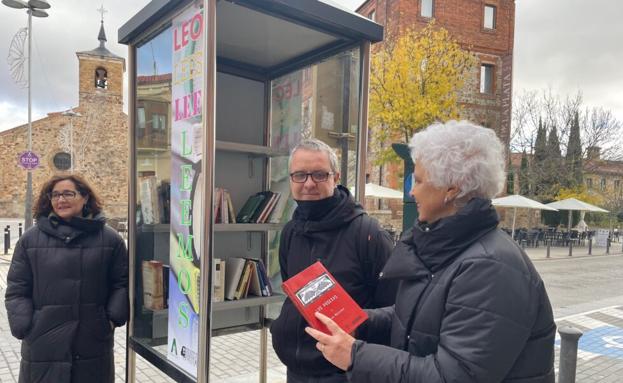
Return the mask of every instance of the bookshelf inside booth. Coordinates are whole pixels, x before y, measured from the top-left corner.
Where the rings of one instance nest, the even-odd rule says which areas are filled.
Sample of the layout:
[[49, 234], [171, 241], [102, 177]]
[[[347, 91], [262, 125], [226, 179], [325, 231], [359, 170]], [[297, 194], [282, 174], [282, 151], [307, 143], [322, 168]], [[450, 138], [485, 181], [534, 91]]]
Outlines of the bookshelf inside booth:
[[[230, 260], [248, 258], [262, 260], [276, 290], [281, 283], [277, 253], [280, 233], [294, 204], [290, 202], [278, 220], [266, 219], [267, 209], [252, 223], [220, 223], [211, 208], [204, 207], [205, 187], [210, 188], [213, 200], [219, 189], [227, 189], [233, 208], [238, 212], [253, 195], [271, 190], [289, 201], [288, 151], [302, 138], [317, 137], [337, 150], [342, 183], [362, 191], [364, 162], [359, 156], [365, 149], [365, 136], [357, 135], [366, 116], [367, 79], [370, 43], [382, 39], [382, 27], [323, 0], [285, 2], [278, 0], [152, 1], [119, 30], [119, 41], [129, 46], [128, 62], [131, 128], [130, 233], [130, 294], [133, 307], [128, 339], [129, 353], [136, 352], [178, 382], [209, 381], [211, 371], [228, 369], [230, 362], [217, 359], [222, 342], [213, 342], [211, 337], [259, 328], [260, 383], [267, 381], [267, 322], [284, 297], [278, 294], [217, 302], [200, 294], [202, 283], [215, 281], [213, 259]], [[128, 358], [128, 371], [135, 371], [135, 358]], [[207, 239], [201, 231], [210, 223], [212, 229]], [[198, 252], [199, 243], [209, 247]], [[165, 279], [171, 284], [167, 293]]]
[[[230, 196], [234, 211], [236, 215], [250, 196], [267, 189], [269, 183], [269, 171], [271, 158], [288, 156], [288, 152], [272, 149], [267, 143], [267, 112], [266, 108], [269, 83], [255, 79], [250, 79], [227, 73], [219, 72], [217, 78], [216, 123], [214, 181], [215, 187], [226, 189]], [[284, 223], [214, 223], [213, 258], [225, 261], [231, 257], [261, 259], [268, 268], [268, 237], [270, 231], [279, 231]], [[213, 301], [212, 334], [216, 335], [261, 328], [264, 324], [264, 305], [282, 301], [284, 297], [278, 294], [266, 297], [248, 296], [235, 300]]]

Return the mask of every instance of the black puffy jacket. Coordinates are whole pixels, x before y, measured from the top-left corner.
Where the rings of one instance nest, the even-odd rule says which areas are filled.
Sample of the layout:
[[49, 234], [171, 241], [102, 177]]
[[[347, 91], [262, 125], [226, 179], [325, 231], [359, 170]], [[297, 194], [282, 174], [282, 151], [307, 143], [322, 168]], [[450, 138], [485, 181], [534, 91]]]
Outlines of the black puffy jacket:
[[[378, 276], [389, 256], [393, 245], [388, 233], [380, 227], [377, 221], [367, 215], [360, 204], [355, 202], [347, 189], [339, 185], [336, 191], [339, 200], [338, 205], [319, 220], [303, 220], [295, 211], [294, 219], [287, 224], [282, 231], [279, 252], [281, 276], [284, 281], [319, 260], [323, 263], [336, 279], [362, 307], [382, 307], [395, 301], [396, 283], [388, 281], [379, 286]], [[279, 317], [272, 323], [271, 328], [273, 346], [278, 356], [288, 369], [300, 375], [315, 376], [337, 373], [341, 371], [325, 360], [321, 353], [315, 348], [316, 341], [303, 330], [308, 325], [290, 300], [286, 299], [282, 307]]]
[[127, 253], [123, 240], [114, 230], [106, 225], [103, 216], [93, 219], [73, 218], [69, 225], [54, 216], [39, 218], [36, 226], [26, 231], [17, 244], [7, 278], [6, 305], [11, 332], [17, 339], [22, 339], [21, 361], [19, 383], [58, 383], [109, 383], [114, 382], [113, 333], [110, 322], [117, 326], [122, 326], [129, 316]]
[[[444, 218], [431, 226], [417, 225], [397, 245], [383, 272], [382, 278], [399, 279], [400, 284], [395, 306], [369, 311], [370, 317], [363, 336], [368, 342], [356, 341], [352, 350], [352, 363], [349, 378], [354, 382], [494, 383], [498, 382], [529, 383], [554, 383], [553, 371], [555, 327], [551, 306], [541, 278], [526, 255], [508, 235], [497, 229], [498, 217], [489, 200], [473, 199], [454, 216]], [[373, 343], [389, 344], [391, 347]]]

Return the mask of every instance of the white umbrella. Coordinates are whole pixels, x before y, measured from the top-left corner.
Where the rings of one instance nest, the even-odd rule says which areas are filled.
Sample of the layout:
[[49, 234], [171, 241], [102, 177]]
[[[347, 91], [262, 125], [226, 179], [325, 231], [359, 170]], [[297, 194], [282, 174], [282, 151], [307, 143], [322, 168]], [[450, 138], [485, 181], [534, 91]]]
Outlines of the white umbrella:
[[[371, 183], [365, 183], [365, 197], [379, 198], [388, 199], [403, 199], [403, 192], [398, 190], [393, 189], [375, 184]], [[355, 188], [352, 188], [352, 194], [355, 195]]]
[[609, 211], [599, 207], [574, 198], [570, 198], [558, 201], [547, 204], [547, 206], [560, 210], [569, 210], [568, 221], [568, 230], [570, 231], [571, 227], [572, 215], [572, 211], [582, 211], [597, 212], [608, 213]]
[[557, 209], [546, 205], [539, 202], [517, 194], [494, 199], [493, 198], [492, 205], [500, 207], [513, 207], [513, 218], [512, 227], [511, 238], [514, 238], [514, 234], [517, 208], [523, 208], [545, 210], [557, 211]]

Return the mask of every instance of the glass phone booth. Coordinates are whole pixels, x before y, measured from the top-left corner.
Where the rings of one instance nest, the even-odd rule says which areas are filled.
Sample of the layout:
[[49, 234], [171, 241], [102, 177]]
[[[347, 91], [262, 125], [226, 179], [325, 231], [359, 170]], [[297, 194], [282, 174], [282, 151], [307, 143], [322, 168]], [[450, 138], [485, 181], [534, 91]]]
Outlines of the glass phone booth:
[[[129, 224], [131, 318], [128, 327], [128, 382], [135, 382], [137, 354], [177, 382], [223, 381], [243, 366], [249, 370], [244, 381], [270, 381], [268, 324], [278, 313], [283, 299], [277, 254], [280, 230], [296, 208], [289, 191], [288, 152], [301, 138], [317, 137], [337, 150], [344, 185], [362, 192], [365, 188], [365, 153], [367, 142], [367, 102], [370, 44], [382, 39], [382, 27], [365, 18], [323, 0], [204, 0], [200, 1], [154, 0], [119, 29], [119, 41], [129, 48], [130, 186], [130, 211]], [[253, 207], [260, 194], [266, 201]]]

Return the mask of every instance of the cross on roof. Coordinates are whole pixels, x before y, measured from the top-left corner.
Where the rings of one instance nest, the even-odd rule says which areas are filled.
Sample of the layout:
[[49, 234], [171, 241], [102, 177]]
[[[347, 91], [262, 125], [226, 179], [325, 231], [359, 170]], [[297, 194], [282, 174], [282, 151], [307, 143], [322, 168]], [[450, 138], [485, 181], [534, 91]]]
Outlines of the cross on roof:
[[96, 10], [100, 13], [101, 13], [101, 20], [103, 23], [104, 13], [108, 12], [108, 11], [104, 9], [103, 4], [102, 4], [100, 8]]

